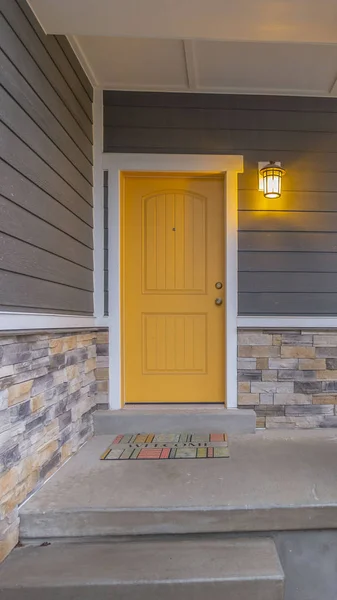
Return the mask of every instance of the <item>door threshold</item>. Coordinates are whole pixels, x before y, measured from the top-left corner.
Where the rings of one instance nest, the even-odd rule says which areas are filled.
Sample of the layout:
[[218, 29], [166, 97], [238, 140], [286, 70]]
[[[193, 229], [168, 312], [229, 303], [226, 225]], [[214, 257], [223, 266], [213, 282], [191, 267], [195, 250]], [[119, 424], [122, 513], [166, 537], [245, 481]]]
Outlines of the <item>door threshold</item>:
[[125, 404], [122, 410], [147, 411], [145, 410], [154, 411], [162, 411], [164, 412], [168, 410], [171, 412], [174, 411], [190, 411], [217, 410], [223, 410], [227, 407], [222, 403], [156, 403], [144, 403], [130, 404]]
[[155, 433], [180, 433], [184, 432], [201, 433], [255, 433], [256, 415], [253, 410], [226, 409], [224, 405], [200, 404], [170, 406], [162, 405], [147, 405], [147, 409], [137, 404], [134, 410], [132, 406], [121, 410], [102, 411], [97, 409], [94, 414], [94, 427], [95, 435], [116, 434], [131, 434], [148, 432]]

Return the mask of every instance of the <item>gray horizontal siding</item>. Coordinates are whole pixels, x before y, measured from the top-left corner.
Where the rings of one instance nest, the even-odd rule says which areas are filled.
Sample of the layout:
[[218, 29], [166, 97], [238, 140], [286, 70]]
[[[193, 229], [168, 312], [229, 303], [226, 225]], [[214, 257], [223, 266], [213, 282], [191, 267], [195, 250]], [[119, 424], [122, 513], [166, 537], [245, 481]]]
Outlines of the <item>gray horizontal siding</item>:
[[65, 37], [45, 35], [25, 0], [0, 0], [0, 196], [0, 310], [26, 310], [30, 312], [50, 312], [92, 314], [93, 309], [92, 162], [92, 87]]
[[6, 270], [13, 272], [51, 281], [72, 287], [76, 287], [88, 291], [93, 291], [92, 272], [86, 268], [72, 262], [68, 261], [66, 270], [64, 259], [56, 255], [2, 233], [0, 233], [0, 254], [2, 258], [2, 262], [6, 265]]
[[49, 165], [7, 127], [0, 120], [0, 157], [28, 179], [41, 188], [47, 193], [62, 204], [87, 224], [92, 225], [93, 221], [92, 207], [82, 199], [80, 195]]
[[[337, 184], [337, 172], [319, 172], [316, 170], [308, 169], [308, 172], [304, 181], [303, 174], [300, 170], [287, 173], [283, 183], [283, 190], [286, 192], [318, 192], [322, 193], [327, 192], [336, 194]], [[252, 167], [240, 176], [239, 189], [243, 191], [246, 190], [253, 190], [256, 183], [257, 174], [253, 171]], [[247, 163], [245, 167], [250, 167]], [[316, 209], [319, 208], [316, 204]]]
[[261, 96], [255, 95], [251, 96], [247, 95], [225, 95], [170, 93], [104, 91], [104, 106], [115, 106], [158, 107], [171, 108], [175, 107], [182, 108], [205, 108], [239, 110], [255, 110], [262, 111], [271, 110], [293, 112], [328, 112], [337, 113], [337, 107], [335, 99], [331, 98], [311, 97]]
[[[73, 91], [75, 84], [70, 85], [67, 81], [65, 75], [57, 66], [57, 57], [54, 49], [50, 52], [44, 45], [50, 45], [48, 38], [43, 32], [32, 13], [29, 20], [19, 4], [18, 0], [0, 0], [0, 4], [1, 12], [13, 30], [27, 49], [43, 73], [48, 74], [48, 78], [52, 83], [53, 87], [70, 111], [90, 141], [92, 141], [92, 126], [91, 109], [89, 108], [87, 113], [83, 108]], [[36, 28], [39, 28], [40, 36], [36, 32]], [[35, 26], [31, 25], [34, 18]], [[43, 36], [44, 43], [40, 40]]]
[[[332, 191], [328, 192], [324, 191], [288, 191], [283, 189], [281, 198], [273, 200], [273, 202], [268, 204], [268, 213], [272, 213], [275, 211], [286, 211], [288, 215], [291, 212], [314, 212], [318, 213], [337, 212], [337, 191]], [[261, 204], [261, 196], [257, 194], [255, 190], [244, 190], [240, 189], [239, 194], [239, 211], [252, 210], [264, 210]], [[325, 175], [329, 178], [330, 173], [317, 173], [318, 178]]]
[[48, 308], [44, 308], [40, 306], [36, 308], [32, 307], [11, 305], [9, 306], [4, 304], [0, 304], [0, 311], [6, 311], [4, 312], [10, 311], [11, 313], [15, 312], [24, 313], [34, 313], [45, 314], [47, 315], [51, 313], [61, 315], [72, 315], [77, 316], [79, 315], [88, 316], [88, 314], [84, 312], [79, 312], [78, 310], [64, 309], [64, 310], [59, 308], [55, 309]]
[[260, 231], [297, 232], [330, 232], [335, 233], [337, 230], [337, 212], [309, 212], [265, 211], [262, 210], [258, 211], [243, 211], [240, 215], [240, 231]]
[[83, 87], [87, 93], [92, 102], [94, 95], [92, 86], [82, 68], [82, 67], [73, 51], [71, 46], [66, 37], [59, 35], [53, 36], [58, 42], [63, 51], [81, 83]]
[[291, 273], [295, 272], [302, 273], [330, 273], [332, 274], [337, 272], [337, 253], [321, 252], [316, 252], [279, 251], [271, 251], [267, 252], [253, 251], [245, 251], [241, 250], [239, 254], [239, 275], [248, 272], [256, 273], [265, 272], [273, 273], [280, 272]]
[[[142, 128], [177, 129], [183, 129], [230, 130], [244, 130], [275, 131], [275, 129], [286, 131], [314, 131], [330, 133], [337, 132], [337, 113], [297, 112], [286, 112], [267, 110], [259, 111], [255, 110], [196, 108], [178, 108], [106, 106], [104, 111], [106, 127], [120, 128], [118, 127], [138, 128], [141, 124]], [[311, 128], [314, 121], [314, 129]]]
[[[77, 101], [84, 111], [91, 124], [92, 122], [92, 88], [89, 82], [89, 86], [83, 86], [82, 81], [79, 77], [79, 71], [83, 69], [73, 68], [69, 61], [68, 56], [62, 49], [56, 37], [52, 35], [45, 35], [30, 8], [26, 0], [17, 0], [17, 2], [33, 28], [40, 41], [60, 72], [63, 79], [71, 90]], [[92, 135], [92, 131], [89, 126], [89, 139]], [[74, 78], [74, 70], [77, 76]], [[91, 93], [87, 88], [91, 89]]]
[[311, 272], [269, 272], [267, 278], [265, 272], [239, 272], [239, 287], [241, 292], [245, 293], [249, 293], [253, 290], [258, 291], [262, 286], [265, 292], [288, 293], [302, 293], [307, 292], [316, 293], [323, 289], [327, 293], [337, 293], [337, 278], [331, 276], [331, 273]]
[[4, 271], [0, 271], [0, 305], [8, 306], [8, 310], [12, 310], [11, 306], [15, 306], [19, 298], [22, 307], [26, 309], [38, 310], [43, 309], [55, 312], [59, 309], [62, 311], [69, 311], [72, 313], [87, 314], [91, 312], [92, 308], [92, 293], [52, 282], [30, 277], [25, 275]]
[[92, 158], [92, 144], [90, 140], [77, 122], [72, 113], [57, 93], [53, 86], [53, 82], [48, 79], [48, 73], [44, 74], [40, 69], [21, 40], [15, 33], [10, 25], [0, 13], [1, 47], [18, 71], [29, 83], [33, 89], [50, 110], [53, 116], [54, 114], [74, 141], [83, 151], [90, 161]]
[[265, 292], [247, 293], [241, 292], [239, 295], [239, 312], [243, 315], [308, 315], [316, 316], [323, 315], [335, 315], [337, 311], [337, 294], [318, 291], [315, 293], [269, 293]]
[[123, 127], [106, 128], [106, 136], [104, 148], [106, 152], [120, 151], [120, 147], [126, 151], [146, 152], [188, 152], [216, 154], [221, 153], [242, 153], [243, 149], [247, 151], [258, 149], [265, 152], [275, 152], [276, 146], [281, 150], [286, 150], [290, 147], [294, 151], [300, 152], [304, 148], [315, 153], [319, 147], [322, 152], [336, 152], [337, 144], [337, 133], [330, 133], [298, 131], [283, 132], [283, 131], [235, 130], [187, 129], [183, 126], [179, 129], [160, 128], [152, 129]]
[[1, 194], [9, 200], [45, 221], [66, 234], [90, 248], [93, 246], [92, 232], [92, 228], [81, 219], [55, 199], [7, 163], [0, 159], [0, 168]]
[[250, 232], [239, 232], [239, 251], [244, 251], [281, 252], [337, 252], [337, 235], [331, 232], [325, 233], [298, 231], [254, 231]]
[[[337, 99], [328, 98], [147, 93], [115, 92], [106, 91], [104, 95], [104, 149], [108, 152], [151, 152], [221, 154], [239, 154], [244, 156], [245, 171], [239, 178], [239, 314], [263, 315], [302, 314], [313, 315], [337, 314]], [[268, 159], [281, 160], [287, 171], [283, 181], [283, 195], [278, 201], [266, 201], [257, 190], [257, 163]]]
[[11, 96], [19, 105], [45, 133], [48, 137], [52, 137], [59, 150], [67, 157], [77, 170], [92, 184], [92, 164], [75, 143], [56, 118], [52, 115], [47, 107], [22, 76], [18, 72], [14, 66], [2, 51], [0, 53], [0, 60], [3, 67], [2, 74], [3, 79], [2, 82]]
[[73, 262], [76, 264], [80, 264], [88, 269], [93, 269], [93, 262], [92, 249], [82, 244], [54, 227], [48, 223], [36, 217], [15, 204], [9, 200], [0, 195], [0, 231], [18, 239], [23, 240], [42, 249]]
[[35, 153], [39, 156], [75, 190], [87, 203], [92, 204], [92, 186], [73, 165], [65, 155], [59, 150], [55, 144], [35, 123], [32, 119], [27, 119], [27, 114], [13, 99], [3, 88], [0, 88], [0, 118], [3, 124], [7, 126], [16, 135]]

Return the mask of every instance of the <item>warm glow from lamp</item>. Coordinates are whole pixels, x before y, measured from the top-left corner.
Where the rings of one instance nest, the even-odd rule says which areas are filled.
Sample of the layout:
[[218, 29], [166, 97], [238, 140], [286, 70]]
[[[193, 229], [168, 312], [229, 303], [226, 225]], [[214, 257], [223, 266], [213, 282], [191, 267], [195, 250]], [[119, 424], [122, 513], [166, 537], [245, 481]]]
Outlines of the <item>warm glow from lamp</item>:
[[285, 173], [285, 171], [280, 165], [275, 163], [274, 161], [270, 161], [267, 165], [260, 169], [260, 174], [262, 178], [262, 189], [265, 197], [271, 199], [279, 198], [281, 195], [281, 183], [282, 177]]

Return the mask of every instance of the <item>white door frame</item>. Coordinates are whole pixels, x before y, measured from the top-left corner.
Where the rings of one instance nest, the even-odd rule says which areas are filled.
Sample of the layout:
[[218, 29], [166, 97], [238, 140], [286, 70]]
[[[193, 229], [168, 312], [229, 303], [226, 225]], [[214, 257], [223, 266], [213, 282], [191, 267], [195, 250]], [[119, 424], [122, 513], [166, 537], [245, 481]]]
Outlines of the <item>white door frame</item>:
[[243, 171], [243, 157], [230, 155], [117, 154], [105, 153], [102, 158], [102, 168], [109, 171], [109, 317], [104, 320], [109, 328], [109, 406], [111, 410], [121, 409], [121, 348], [120, 261], [120, 181], [122, 172], [143, 171], [149, 172], [220, 173], [224, 175], [225, 191], [225, 242], [226, 246], [225, 267], [225, 305], [226, 309], [225, 328], [225, 360], [227, 408], [237, 408], [237, 321], [238, 307], [237, 303], [238, 287], [237, 279], [238, 267], [238, 203], [237, 174]]

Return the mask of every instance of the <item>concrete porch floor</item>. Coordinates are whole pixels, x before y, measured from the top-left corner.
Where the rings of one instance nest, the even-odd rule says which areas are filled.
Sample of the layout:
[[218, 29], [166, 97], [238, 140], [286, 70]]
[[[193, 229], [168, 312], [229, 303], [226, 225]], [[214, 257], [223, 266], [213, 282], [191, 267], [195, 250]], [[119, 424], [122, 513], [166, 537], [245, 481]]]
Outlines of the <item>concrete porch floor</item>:
[[336, 473], [337, 451], [337, 431], [324, 429], [301, 431], [274, 430], [229, 437], [230, 459], [151, 461], [100, 461], [99, 457], [113, 439], [112, 435], [97, 436], [85, 445], [78, 454], [59, 470], [45, 486], [21, 508], [21, 537], [25, 539], [64, 536], [65, 530], [69, 537], [87, 536], [219, 532], [264, 531], [335, 528], [337, 521], [337, 490]]

